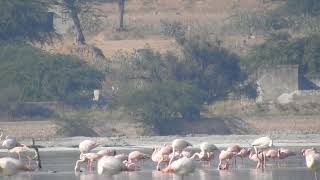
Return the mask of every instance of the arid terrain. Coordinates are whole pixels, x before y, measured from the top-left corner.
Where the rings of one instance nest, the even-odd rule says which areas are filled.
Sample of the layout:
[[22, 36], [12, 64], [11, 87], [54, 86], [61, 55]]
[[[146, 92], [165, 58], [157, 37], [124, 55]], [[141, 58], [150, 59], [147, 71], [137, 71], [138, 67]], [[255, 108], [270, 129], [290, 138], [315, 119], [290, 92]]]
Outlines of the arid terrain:
[[[233, 51], [239, 53], [245, 53], [247, 48], [264, 41], [264, 35], [254, 31], [255, 38], [248, 38], [250, 32], [238, 32], [237, 29], [226, 29], [226, 25], [230, 23], [230, 19], [236, 15], [239, 11], [272, 9], [283, 2], [279, 1], [267, 2], [263, 4], [258, 0], [166, 0], [154, 1], [128, 0], [126, 5], [125, 22], [126, 31], [122, 32], [116, 31], [118, 19], [118, 8], [116, 3], [107, 3], [97, 8], [105, 15], [102, 25], [101, 30], [94, 32], [85, 31], [86, 38], [88, 43], [101, 49], [105, 56], [109, 59], [119, 51], [133, 52], [133, 51], [141, 48], [148, 47], [160, 52], [165, 52], [169, 50], [178, 52], [179, 48], [174, 39], [161, 35], [161, 21], [178, 21], [183, 23], [190, 29], [196, 31], [203, 31], [211, 36], [207, 38], [218, 38], [222, 40], [224, 46]], [[270, 134], [268, 133], [313, 134], [318, 133], [320, 129], [319, 115], [290, 115], [242, 116], [239, 118], [229, 117], [232, 112], [228, 112], [228, 118], [211, 118], [217, 114], [212, 113], [208, 118], [195, 122], [176, 122], [175, 131], [180, 134], [188, 135], [201, 134]], [[36, 121], [29, 119], [26, 121], [8, 122], [4, 116], [0, 122], [0, 127], [6, 133], [24, 139], [28, 139], [32, 137], [44, 140], [59, 137], [58, 133], [59, 125], [49, 121]], [[128, 137], [138, 137], [144, 134], [145, 129], [143, 124], [132, 123], [127, 121], [110, 121], [109, 123], [101, 124], [92, 124], [91, 128], [95, 131], [96, 135], [104, 137], [116, 136], [125, 138]], [[72, 40], [68, 37], [64, 37], [62, 40], [51, 46], [45, 49], [60, 53], [68, 54], [72, 46]], [[173, 134], [172, 130], [169, 129], [167, 134]], [[137, 145], [141, 143], [135, 143], [127, 142], [131, 144]], [[244, 40], [247, 43], [243, 46]]]

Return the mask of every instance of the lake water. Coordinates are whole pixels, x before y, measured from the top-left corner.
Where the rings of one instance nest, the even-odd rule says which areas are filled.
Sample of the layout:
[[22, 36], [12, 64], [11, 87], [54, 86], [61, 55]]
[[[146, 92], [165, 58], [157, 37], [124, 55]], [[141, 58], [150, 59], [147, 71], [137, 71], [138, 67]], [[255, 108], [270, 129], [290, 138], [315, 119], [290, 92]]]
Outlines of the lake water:
[[[74, 164], [79, 157], [79, 153], [74, 151], [68, 152], [41, 152], [41, 156], [43, 168], [42, 170], [34, 172], [29, 172], [21, 173], [12, 177], [0, 177], [0, 179], [27, 180], [103, 180], [109, 179], [120, 180], [126, 179], [131, 180], [148, 180], [152, 179], [159, 180], [170, 180], [172, 179], [177, 180], [181, 178], [172, 174], [165, 174], [155, 170], [155, 164], [150, 159], [144, 163], [140, 171], [132, 172], [124, 172], [113, 177], [99, 176], [96, 172], [92, 174], [82, 173], [74, 174]], [[305, 162], [301, 155], [296, 155], [298, 156], [288, 158], [288, 159], [277, 162], [271, 161], [267, 162], [267, 167], [264, 172], [255, 169], [255, 163], [250, 161], [247, 159], [242, 163], [240, 159], [238, 161], [238, 168], [231, 167], [229, 171], [218, 171], [217, 166], [218, 160], [215, 158], [213, 166], [209, 167], [197, 161], [197, 168], [194, 173], [184, 178], [184, 180], [313, 180], [315, 175], [305, 167]], [[0, 155], [2, 158], [5, 154], [1, 153]], [[83, 169], [85, 169], [85, 165], [83, 165]]]

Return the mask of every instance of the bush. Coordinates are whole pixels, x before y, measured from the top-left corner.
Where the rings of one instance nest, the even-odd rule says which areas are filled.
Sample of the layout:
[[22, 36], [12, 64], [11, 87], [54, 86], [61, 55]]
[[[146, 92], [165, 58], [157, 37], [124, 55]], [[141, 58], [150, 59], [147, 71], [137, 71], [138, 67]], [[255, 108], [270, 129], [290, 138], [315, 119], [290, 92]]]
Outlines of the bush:
[[171, 22], [166, 20], [161, 20], [160, 23], [161, 24], [160, 27], [161, 28], [160, 32], [161, 34], [166, 36], [175, 38], [178, 42], [183, 40], [185, 36], [187, 27], [180, 22], [176, 21]]
[[24, 39], [40, 41], [46, 41], [53, 30], [53, 29], [48, 20], [48, 11], [47, 7], [43, 5], [44, 4], [37, 0], [1, 0], [0, 3], [0, 40]]
[[320, 1], [316, 0], [288, 0], [286, 4], [287, 11], [291, 12], [293, 14], [297, 14], [301, 13], [313, 15], [320, 15]]
[[303, 38], [298, 38], [294, 39], [287, 33], [279, 33], [275, 34], [272, 34], [266, 42], [253, 48], [249, 53], [249, 55], [242, 61], [245, 66], [250, 70], [254, 70], [262, 66], [275, 66], [281, 64], [300, 65], [300, 69], [302, 70], [302, 73], [309, 74], [315, 74], [320, 72], [320, 65], [319, 61], [320, 53], [319, 55], [320, 49], [319, 50], [320, 42], [320, 35], [316, 34], [311, 35]]
[[55, 55], [47, 54], [38, 49], [26, 44], [12, 43], [8, 44], [4, 43], [0, 47], [0, 70], [1, 74], [0, 83], [0, 89], [1, 89], [13, 86], [18, 87], [22, 90], [20, 98], [21, 101], [58, 101], [71, 102], [76, 99], [83, 97], [91, 98], [93, 90], [101, 87], [101, 83], [104, 78], [103, 74], [83, 61], [71, 56]]
[[172, 120], [178, 118], [183, 118], [187, 120], [195, 120], [199, 119], [200, 115], [200, 110], [203, 103], [204, 93], [196, 87], [190, 84], [183, 82], [177, 82], [171, 81], [163, 83], [152, 85], [151, 87], [139, 90], [132, 91], [132, 90], [125, 92], [126, 93], [121, 101], [130, 111], [135, 113], [142, 117], [142, 119], [150, 124], [155, 124], [159, 125], [159, 123]]

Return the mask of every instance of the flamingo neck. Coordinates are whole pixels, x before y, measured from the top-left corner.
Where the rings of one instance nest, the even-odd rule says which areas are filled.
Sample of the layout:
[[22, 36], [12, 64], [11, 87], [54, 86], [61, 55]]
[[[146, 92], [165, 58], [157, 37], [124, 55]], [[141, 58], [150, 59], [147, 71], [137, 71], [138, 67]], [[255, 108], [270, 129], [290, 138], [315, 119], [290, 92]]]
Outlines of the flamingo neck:
[[3, 136], [4, 134], [2, 128], [0, 131], [0, 140], [3, 140]]
[[192, 156], [189, 158], [193, 160], [196, 156], [198, 156], [199, 159], [201, 155], [198, 153], [194, 153], [193, 156]]

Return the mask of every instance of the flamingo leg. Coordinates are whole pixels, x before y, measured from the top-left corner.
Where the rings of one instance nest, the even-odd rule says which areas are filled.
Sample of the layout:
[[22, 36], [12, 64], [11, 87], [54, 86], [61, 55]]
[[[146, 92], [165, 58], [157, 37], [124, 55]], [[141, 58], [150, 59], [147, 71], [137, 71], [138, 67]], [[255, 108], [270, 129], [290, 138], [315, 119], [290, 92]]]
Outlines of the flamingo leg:
[[219, 164], [217, 169], [220, 170], [221, 168], [222, 161], [220, 159]]
[[266, 153], [265, 155], [262, 151], [264, 165], [264, 168], [266, 168]]
[[31, 166], [31, 162], [32, 158], [29, 156], [27, 156], [28, 162], [28, 168], [32, 167]]
[[174, 160], [175, 154], [175, 148], [173, 148], [173, 154], [172, 152], [173, 155], [170, 160], [169, 163], [169, 165], [171, 165], [173, 158]]
[[317, 171], [315, 171], [315, 180], [318, 180], [317, 175]]

